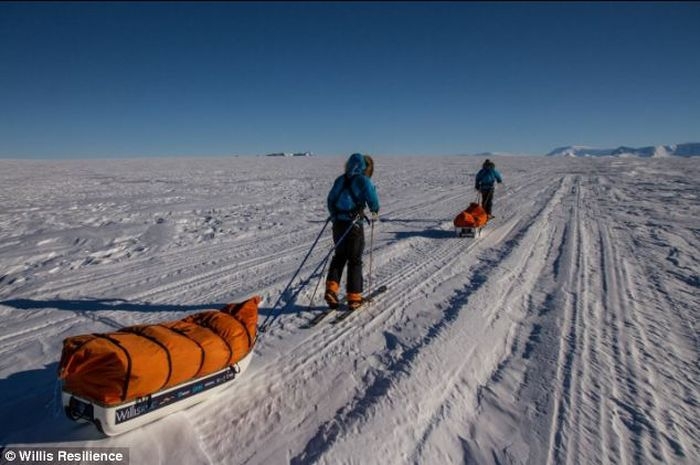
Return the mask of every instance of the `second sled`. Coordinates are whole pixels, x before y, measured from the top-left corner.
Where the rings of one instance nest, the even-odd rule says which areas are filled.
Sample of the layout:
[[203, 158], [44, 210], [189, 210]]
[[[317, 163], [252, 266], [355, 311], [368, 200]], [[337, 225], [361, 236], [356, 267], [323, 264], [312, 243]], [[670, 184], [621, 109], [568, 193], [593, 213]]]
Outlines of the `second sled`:
[[485, 226], [488, 221], [488, 216], [483, 207], [476, 203], [471, 203], [468, 208], [461, 212], [454, 218], [453, 223], [458, 237], [479, 237], [481, 233], [481, 229]]

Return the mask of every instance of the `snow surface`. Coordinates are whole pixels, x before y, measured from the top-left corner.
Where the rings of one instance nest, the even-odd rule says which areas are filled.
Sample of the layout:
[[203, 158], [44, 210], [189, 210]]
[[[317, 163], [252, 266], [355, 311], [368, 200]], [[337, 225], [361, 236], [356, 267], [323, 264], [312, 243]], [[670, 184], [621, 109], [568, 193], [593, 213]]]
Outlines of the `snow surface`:
[[[71, 335], [115, 330], [121, 326], [170, 320], [257, 294], [266, 297], [260, 318], [267, 316], [325, 222], [325, 196], [345, 160], [333, 157], [60, 161], [0, 161], [0, 418], [0, 445], [129, 446], [132, 464], [599, 464], [700, 464], [700, 337], [697, 330], [700, 310], [700, 164], [697, 159], [496, 158], [505, 182], [496, 193], [494, 219], [478, 240], [455, 238], [451, 219], [475, 197], [471, 182], [482, 161], [461, 157], [375, 157], [375, 179], [382, 204], [381, 221], [374, 230], [372, 285], [388, 284], [389, 290], [371, 306], [338, 325], [322, 324], [312, 330], [299, 327], [321, 309], [320, 293], [308, 309], [316, 278], [259, 339], [250, 368], [220, 396], [118, 438], [102, 438], [93, 427], [76, 424], [63, 417], [58, 404], [56, 371], [63, 339]], [[291, 290], [296, 290], [331, 247], [330, 233], [325, 234]], [[369, 227], [365, 271], [369, 267]]]

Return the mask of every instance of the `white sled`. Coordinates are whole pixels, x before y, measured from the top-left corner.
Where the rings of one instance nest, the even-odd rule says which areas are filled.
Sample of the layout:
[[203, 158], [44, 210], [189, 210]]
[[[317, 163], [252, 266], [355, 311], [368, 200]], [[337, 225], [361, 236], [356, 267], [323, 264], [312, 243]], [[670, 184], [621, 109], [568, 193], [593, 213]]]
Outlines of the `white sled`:
[[65, 390], [62, 391], [62, 402], [66, 415], [72, 420], [79, 422], [92, 423], [103, 433], [109, 436], [121, 434], [149, 423], [208, 399], [228, 387], [247, 367], [252, 356], [252, 351], [236, 364], [212, 374], [188, 381], [179, 385], [122, 404], [107, 406], [75, 395]]
[[456, 227], [455, 229], [457, 237], [463, 237], [476, 238], [480, 236], [481, 234], [481, 229], [483, 228], [466, 228]]

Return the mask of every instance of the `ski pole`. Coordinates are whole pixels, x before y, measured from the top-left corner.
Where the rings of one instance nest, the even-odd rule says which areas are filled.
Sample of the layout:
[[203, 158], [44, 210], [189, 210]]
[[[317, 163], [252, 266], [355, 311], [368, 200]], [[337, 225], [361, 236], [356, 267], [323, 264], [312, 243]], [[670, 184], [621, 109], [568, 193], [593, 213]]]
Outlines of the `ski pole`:
[[[327, 254], [312, 272], [309, 278], [303, 282], [294, 294], [290, 298], [287, 305], [291, 302], [294, 301], [301, 291], [308, 283], [313, 276], [318, 272], [322, 265], [324, 265], [331, 255], [339, 246], [355, 225], [359, 218], [355, 218], [351, 223], [347, 229]], [[279, 316], [283, 308], [278, 309], [275, 313], [277, 306], [286, 292], [294, 278], [292, 280], [282, 293], [268, 316], [260, 327], [260, 332], [264, 333]], [[295, 278], [298, 273], [298, 269]], [[272, 317], [272, 320], [268, 322]]]
[[326, 228], [331, 221], [331, 217], [328, 217], [321, 231], [314, 241], [311, 247], [304, 258], [292, 277], [290, 281], [282, 292], [273, 306], [270, 314], [266, 318], [260, 328], [263, 333], [267, 327], [267, 323], [270, 318], [279, 304], [282, 298], [291, 286], [294, 280], [297, 276], [301, 270], [306, 261], [322, 236]]
[[314, 301], [315, 300], [315, 296], [322, 280], [325, 273], [326, 267], [330, 260], [330, 255], [328, 255], [324, 261], [324, 265], [322, 270], [320, 274], [315, 288], [312, 294], [309, 304], [308, 309], [312, 309]]
[[373, 255], [374, 233], [375, 220], [371, 220], [370, 239], [370, 250], [369, 271], [368, 290], [367, 295], [371, 295], [372, 289], [372, 275]]

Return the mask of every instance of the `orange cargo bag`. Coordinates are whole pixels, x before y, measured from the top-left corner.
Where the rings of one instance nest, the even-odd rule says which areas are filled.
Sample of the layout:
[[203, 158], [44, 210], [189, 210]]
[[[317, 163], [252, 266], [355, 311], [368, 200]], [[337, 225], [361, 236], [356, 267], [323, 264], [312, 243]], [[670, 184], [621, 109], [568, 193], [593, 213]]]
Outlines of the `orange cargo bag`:
[[112, 333], [82, 335], [70, 337], [64, 340], [62, 354], [59, 366], [59, 378], [63, 380], [64, 390], [105, 405], [115, 405], [141, 397], [223, 369], [240, 361], [252, 350], [256, 337], [259, 295], [241, 303], [232, 303], [217, 311], [207, 311], [194, 314], [180, 320], [157, 324], [126, 327]]
[[457, 215], [453, 221], [454, 226], [460, 228], [478, 228], [484, 226], [488, 220], [488, 217], [483, 207], [476, 203], [471, 203], [468, 208]]

